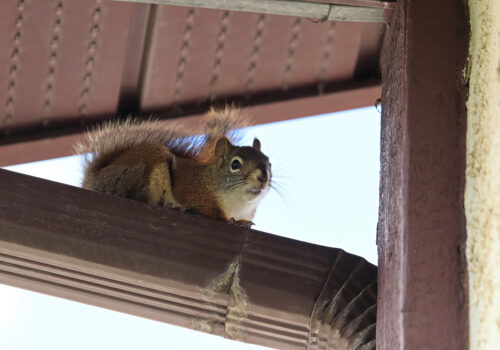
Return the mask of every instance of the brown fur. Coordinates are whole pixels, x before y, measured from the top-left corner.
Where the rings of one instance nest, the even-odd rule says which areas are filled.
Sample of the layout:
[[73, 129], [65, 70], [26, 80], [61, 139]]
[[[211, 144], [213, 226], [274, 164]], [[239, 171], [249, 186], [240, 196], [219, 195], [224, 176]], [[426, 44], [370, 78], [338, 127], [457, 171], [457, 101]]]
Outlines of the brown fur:
[[[84, 178], [81, 187], [109, 194], [116, 195], [157, 205], [185, 209], [189, 208], [203, 215], [215, 218], [229, 220], [236, 216], [236, 221], [249, 222], [253, 216], [257, 202], [267, 192], [271, 175], [269, 162], [266, 156], [260, 152], [260, 142], [254, 141], [254, 147], [235, 147], [226, 137], [235, 138], [234, 128], [244, 126], [246, 121], [238, 110], [230, 107], [219, 111], [211, 110], [205, 118], [205, 129], [203, 135], [194, 135], [181, 124], [168, 124], [155, 121], [137, 122], [130, 119], [120, 123], [108, 123], [87, 134], [85, 141], [76, 146], [78, 153], [88, 153], [84, 162]], [[236, 158], [242, 161], [241, 169], [231, 169], [231, 164]]]

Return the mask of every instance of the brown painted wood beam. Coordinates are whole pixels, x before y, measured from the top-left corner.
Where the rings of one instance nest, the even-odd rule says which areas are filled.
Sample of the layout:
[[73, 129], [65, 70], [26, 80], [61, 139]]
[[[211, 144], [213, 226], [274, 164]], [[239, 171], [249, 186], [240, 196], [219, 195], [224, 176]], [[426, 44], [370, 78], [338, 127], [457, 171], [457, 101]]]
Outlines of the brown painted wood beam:
[[[309, 90], [288, 91], [281, 96], [277, 94], [268, 94], [267, 99], [257, 99], [250, 105], [246, 104], [244, 100], [236, 100], [237, 105], [244, 107], [248, 114], [256, 124], [262, 124], [326, 113], [334, 112], [374, 105], [376, 101], [381, 95], [381, 87], [377, 84], [364, 84], [360, 86], [346, 87], [339, 91], [332, 91], [318, 96], [316, 88]], [[105, 115], [95, 119], [93, 124], [64, 127], [58, 127], [47, 131], [21, 134], [17, 136], [12, 136], [4, 140], [0, 140], [0, 167], [71, 155], [73, 154], [73, 145], [78, 138], [82, 137], [82, 133], [95, 124], [95, 120], [105, 120]], [[191, 123], [200, 123], [201, 113], [206, 111], [209, 105], [196, 108], [185, 108], [181, 115], [177, 112], [173, 113], [162, 111], [157, 111], [144, 113], [147, 118], [153, 114], [160, 119], [188, 118]]]
[[68, 186], [0, 169], [0, 282], [27, 289], [157, 320], [238, 340], [283, 349], [322, 349], [328, 346], [340, 349], [374, 349], [377, 288], [377, 268], [365, 260], [338, 249], [314, 245], [235, 226], [214, 220]]
[[465, 136], [466, 118], [464, 93], [467, 87], [460, 76], [466, 59], [468, 33], [466, 12], [461, 1], [445, 0], [430, 2], [409, 0], [397, 2], [383, 61], [383, 99], [380, 200], [378, 236], [380, 294], [378, 304], [377, 349], [437, 349], [468, 349], [467, 280], [464, 249], [466, 235], [463, 202], [465, 170]]

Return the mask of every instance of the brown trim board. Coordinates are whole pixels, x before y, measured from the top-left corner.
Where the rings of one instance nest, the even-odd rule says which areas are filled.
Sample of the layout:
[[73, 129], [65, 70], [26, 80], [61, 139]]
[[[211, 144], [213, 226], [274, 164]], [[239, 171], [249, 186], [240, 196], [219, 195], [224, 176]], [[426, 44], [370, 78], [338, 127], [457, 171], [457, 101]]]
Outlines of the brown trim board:
[[[262, 124], [326, 113], [334, 112], [373, 105], [381, 94], [380, 85], [368, 85], [368, 86], [328, 93], [323, 95], [290, 99], [285, 101], [263, 103], [244, 108], [253, 121], [257, 124]], [[61, 128], [50, 132], [24, 136], [18, 142], [0, 145], [0, 167], [66, 156], [73, 154], [73, 145], [86, 129], [83, 125], [79, 127]], [[200, 122], [200, 111], [185, 115], [189, 122], [196, 124]], [[153, 114], [162, 116], [161, 110]]]

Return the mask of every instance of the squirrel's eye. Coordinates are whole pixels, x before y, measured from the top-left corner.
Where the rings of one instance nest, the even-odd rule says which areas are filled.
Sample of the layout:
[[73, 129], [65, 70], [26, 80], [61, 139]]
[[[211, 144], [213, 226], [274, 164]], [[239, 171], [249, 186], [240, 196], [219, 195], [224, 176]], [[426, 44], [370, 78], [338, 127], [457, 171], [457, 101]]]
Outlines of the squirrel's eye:
[[242, 164], [240, 160], [238, 159], [233, 159], [233, 161], [231, 163], [231, 171], [235, 172], [236, 171], [240, 170], [242, 168]]

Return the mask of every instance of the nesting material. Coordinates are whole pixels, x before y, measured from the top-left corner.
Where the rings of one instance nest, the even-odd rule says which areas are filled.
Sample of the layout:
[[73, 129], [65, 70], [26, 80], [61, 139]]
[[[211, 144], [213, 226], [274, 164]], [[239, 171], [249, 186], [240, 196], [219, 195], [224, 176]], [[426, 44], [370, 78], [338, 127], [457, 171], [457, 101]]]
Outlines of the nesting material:
[[[237, 256], [223, 273], [211, 280], [208, 286], [202, 291], [205, 301], [210, 304], [213, 301], [215, 293], [229, 294], [231, 301], [227, 310], [225, 325], [225, 336], [234, 340], [243, 340], [243, 333], [242, 324], [247, 318], [246, 309], [248, 305], [248, 298], [246, 292], [240, 285], [240, 275], [241, 257]], [[192, 328], [211, 333], [212, 327], [209, 321], [200, 321]]]

